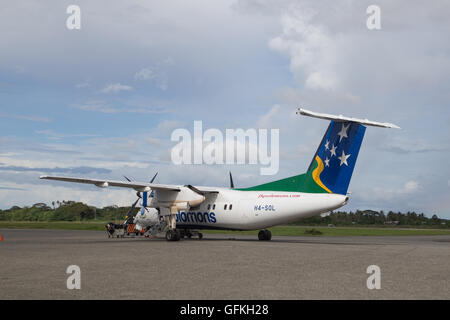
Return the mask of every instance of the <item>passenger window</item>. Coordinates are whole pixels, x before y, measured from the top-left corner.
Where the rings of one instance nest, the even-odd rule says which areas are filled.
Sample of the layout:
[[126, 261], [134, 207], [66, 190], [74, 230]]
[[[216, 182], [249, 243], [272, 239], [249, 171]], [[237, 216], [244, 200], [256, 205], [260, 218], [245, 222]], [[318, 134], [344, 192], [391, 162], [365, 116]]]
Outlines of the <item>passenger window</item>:
[[227, 204], [224, 205], [224, 210], [227, 210]]
[[208, 204], [207, 209], [208, 210], [210, 210], [211, 206], [211, 204]]
[[213, 206], [213, 210], [215, 210], [216, 205], [214, 203]]
[[232, 210], [232, 204], [231, 205], [230, 203], [229, 210]]

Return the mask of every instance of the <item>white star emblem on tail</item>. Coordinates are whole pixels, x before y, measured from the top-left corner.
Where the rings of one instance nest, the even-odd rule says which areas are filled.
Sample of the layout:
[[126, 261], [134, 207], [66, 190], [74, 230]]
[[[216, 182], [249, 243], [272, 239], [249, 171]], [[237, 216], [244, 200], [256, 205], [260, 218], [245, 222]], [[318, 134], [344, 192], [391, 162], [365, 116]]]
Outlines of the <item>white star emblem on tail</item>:
[[341, 131], [337, 134], [341, 137], [340, 138], [339, 142], [341, 142], [343, 138], [348, 138], [347, 133], [348, 127], [349, 129], [350, 124], [349, 123], [346, 127], [344, 123], [342, 123], [342, 127]]
[[352, 154], [345, 155], [344, 151], [343, 150], [342, 153], [341, 157], [338, 157], [338, 158], [341, 162], [340, 161], [340, 166], [342, 166], [344, 164], [348, 166], [347, 160], [351, 155]]
[[332, 157], [333, 155], [336, 156], [336, 151], [337, 147], [333, 145], [330, 151]]

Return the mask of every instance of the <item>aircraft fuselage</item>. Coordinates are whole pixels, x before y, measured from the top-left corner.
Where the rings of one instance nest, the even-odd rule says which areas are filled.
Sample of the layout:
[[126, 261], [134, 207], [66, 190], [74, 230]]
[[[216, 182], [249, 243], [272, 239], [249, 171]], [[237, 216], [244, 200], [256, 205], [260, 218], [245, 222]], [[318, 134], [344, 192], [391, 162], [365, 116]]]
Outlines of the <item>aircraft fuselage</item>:
[[[219, 189], [218, 193], [205, 195], [205, 200], [201, 205], [184, 210], [180, 210], [176, 216], [176, 228], [211, 229], [254, 230], [267, 228], [276, 225], [292, 222], [304, 218], [331, 211], [346, 204], [348, 197], [343, 195], [335, 194], [320, 194], [293, 192], [255, 191], [246, 191], [223, 189]], [[158, 201], [157, 196], [150, 201], [150, 207], [157, 206]]]

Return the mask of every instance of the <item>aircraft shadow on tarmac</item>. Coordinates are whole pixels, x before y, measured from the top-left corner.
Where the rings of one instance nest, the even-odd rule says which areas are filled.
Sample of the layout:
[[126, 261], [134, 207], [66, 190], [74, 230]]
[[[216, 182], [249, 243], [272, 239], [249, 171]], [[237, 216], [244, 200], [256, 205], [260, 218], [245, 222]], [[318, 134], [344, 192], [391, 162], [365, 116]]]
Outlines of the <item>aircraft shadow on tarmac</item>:
[[[277, 243], [306, 244], [318, 244], [341, 245], [384, 245], [387, 243], [380, 243], [380, 241], [367, 241], [362, 242], [355, 239], [355, 241], [339, 241], [339, 239], [332, 240], [328, 238], [322, 238], [324, 239], [317, 238], [311, 239], [288, 237], [285, 239], [278, 237], [269, 241], [259, 241], [255, 235], [255, 238], [225, 237], [218, 238], [214, 237], [210, 238], [207, 236], [200, 240], [195, 238], [191, 239], [184, 238], [180, 242], [197, 242], [202, 243], [231, 241], [236, 242], [246, 242], [266, 244]], [[121, 243], [125, 244], [127, 243], [134, 244], [138, 242], [159, 242], [163, 241], [166, 242], [166, 238], [160, 237], [152, 238], [152, 239], [140, 237], [130, 237], [128, 238], [119, 238], [100, 240], [93, 240], [88, 242], [93, 243], [115, 243], [113, 244]], [[177, 243], [173, 244], [177, 246]]]

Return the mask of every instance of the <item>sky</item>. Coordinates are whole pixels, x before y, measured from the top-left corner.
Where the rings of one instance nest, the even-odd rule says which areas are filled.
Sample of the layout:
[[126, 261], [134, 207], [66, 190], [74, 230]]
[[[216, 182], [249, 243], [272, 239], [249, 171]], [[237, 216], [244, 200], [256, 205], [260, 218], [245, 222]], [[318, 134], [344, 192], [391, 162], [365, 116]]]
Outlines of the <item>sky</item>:
[[[391, 211], [415, 211], [450, 219], [450, 170], [447, 164], [450, 154], [450, 43], [448, 39], [450, 2], [437, 0], [424, 5], [422, 1], [366, 1], [362, 0], [322, 1], [264, 0], [122, 1], [16, 1], [3, 2], [0, 20], [0, 209], [61, 200], [81, 201], [96, 206], [129, 205], [135, 200], [135, 193], [127, 189], [101, 189], [91, 186], [39, 180], [40, 175], [47, 174], [123, 180], [123, 174], [137, 181], [148, 181], [158, 171], [157, 183], [228, 187], [228, 171], [232, 170], [235, 187], [246, 187], [305, 172], [328, 124], [322, 120], [295, 115], [298, 106], [311, 110], [398, 124], [402, 130], [368, 127], [350, 186], [351, 198], [345, 210], [368, 209]], [[173, 165], [170, 155], [175, 142], [171, 141], [171, 134], [177, 127], [192, 130], [195, 120], [202, 120], [204, 129], [216, 128], [224, 132], [228, 128], [279, 129], [280, 168], [275, 176], [260, 175], [260, 165]], [[74, 3], [81, 8], [81, 30], [68, 30], [66, 8]], [[373, 3], [380, 8], [381, 30], [369, 30], [365, 24], [369, 16], [365, 10]]]

